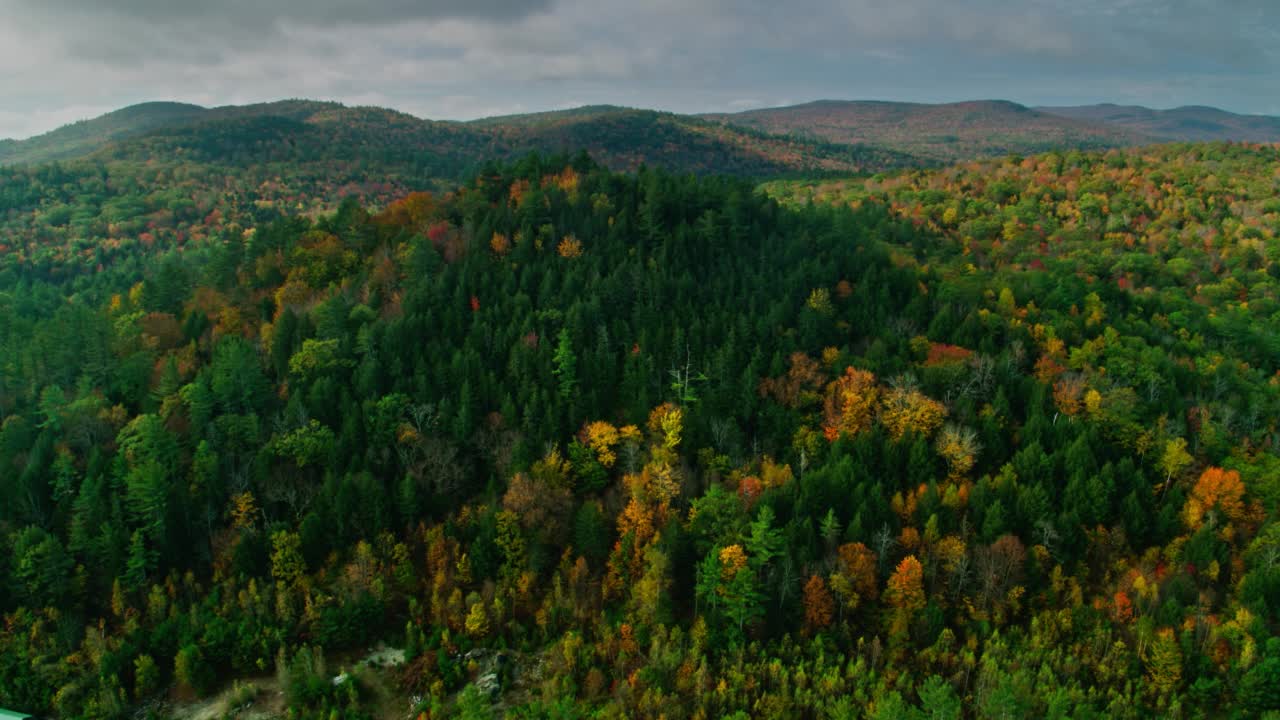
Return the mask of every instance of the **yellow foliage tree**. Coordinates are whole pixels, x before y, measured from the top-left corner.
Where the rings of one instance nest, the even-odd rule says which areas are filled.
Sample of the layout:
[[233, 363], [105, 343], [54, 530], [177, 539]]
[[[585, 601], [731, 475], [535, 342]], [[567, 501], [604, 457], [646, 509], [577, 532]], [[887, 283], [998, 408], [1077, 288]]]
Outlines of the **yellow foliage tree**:
[[1189, 467], [1194, 460], [1186, 450], [1187, 442], [1185, 438], [1178, 437], [1167, 441], [1160, 460], [1160, 468], [1165, 474], [1165, 480], [1162, 491], [1166, 490], [1173, 480]]
[[948, 423], [939, 434], [937, 442], [937, 449], [939, 453], [947, 463], [949, 471], [949, 477], [953, 480], [958, 480], [964, 478], [974, 465], [980, 448], [975, 430]]
[[762, 462], [760, 476], [761, 485], [766, 489], [772, 489], [782, 487], [789, 483], [794, 477], [790, 464], [780, 465], [767, 455]]
[[642, 547], [654, 535], [653, 512], [642, 502], [633, 496], [618, 518], [618, 532], [620, 537], [625, 536], [630, 532], [634, 532], [635, 547]]
[[608, 422], [596, 421], [588, 424], [583, 431], [584, 443], [594, 451], [597, 459], [601, 465], [607, 468], [611, 468], [618, 458], [614, 449], [622, 439], [621, 434], [617, 428]]
[[722, 578], [726, 580], [732, 579], [735, 575], [747, 565], [747, 558], [743, 548], [740, 544], [734, 544], [722, 548], [719, 554], [719, 558], [721, 567]]
[[639, 475], [628, 476], [627, 480], [634, 496], [655, 504], [661, 508], [666, 508], [679, 493], [680, 481], [675, 469], [669, 462], [661, 461], [656, 459], [645, 465]]
[[674, 451], [680, 443], [683, 425], [683, 411], [678, 407], [672, 407], [662, 418], [661, 422], [662, 436], [662, 445], [666, 450]]
[[1183, 659], [1181, 650], [1172, 628], [1161, 628], [1156, 635], [1144, 657], [1152, 690], [1159, 696], [1174, 692], [1180, 686]]
[[809, 296], [806, 303], [807, 307], [819, 314], [824, 315], [829, 315], [833, 312], [833, 308], [830, 296], [830, 291], [825, 288], [817, 288], [812, 291]]
[[843, 435], [853, 436], [869, 428], [873, 419], [879, 391], [875, 383], [875, 376], [870, 372], [849, 367], [843, 376], [828, 384], [824, 405], [824, 433], [827, 439], [833, 442]]
[[500, 257], [504, 257], [510, 252], [511, 244], [509, 237], [505, 234], [495, 231], [490, 241], [490, 247], [493, 252]]
[[250, 527], [255, 524], [259, 512], [254, 495], [248, 490], [232, 497], [230, 511], [233, 527], [238, 530]]
[[488, 616], [483, 601], [477, 598], [472, 603], [465, 620], [465, 630], [468, 635], [474, 638], [481, 638], [485, 636], [489, 633], [490, 625]]
[[906, 434], [913, 431], [925, 436], [931, 435], [942, 423], [948, 412], [943, 404], [924, 395], [909, 385], [902, 385], [891, 390], [885, 395], [880, 412], [880, 420], [893, 439], [900, 439]]
[[561, 240], [557, 246], [557, 252], [561, 257], [570, 259], [580, 257], [583, 252], [582, 242], [572, 235], [567, 235]]

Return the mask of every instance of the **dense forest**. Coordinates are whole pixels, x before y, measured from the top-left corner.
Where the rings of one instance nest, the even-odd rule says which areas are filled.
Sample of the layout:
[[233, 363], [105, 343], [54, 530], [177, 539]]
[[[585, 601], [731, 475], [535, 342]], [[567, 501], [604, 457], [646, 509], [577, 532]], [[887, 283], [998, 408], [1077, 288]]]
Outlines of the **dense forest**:
[[[289, 718], [1044, 718], [1261, 717], [1280, 711], [1280, 246], [1280, 149], [1218, 144], [1034, 156], [845, 181], [769, 184], [648, 169], [617, 175], [580, 154], [482, 166], [458, 189], [428, 193], [388, 183], [336, 207], [240, 204], [233, 219], [214, 218], [237, 187], [172, 201], [184, 209], [164, 223], [159, 199], [125, 203], [93, 164], [3, 170], [0, 187], [0, 533], [0, 704], [63, 718], [166, 717], [204, 698], [221, 697], [223, 716], [270, 711]], [[158, 170], [182, 187], [184, 168], [137, 163], [139, 193]], [[381, 665], [359, 659], [384, 644], [396, 659]]]
[[163, 252], [297, 215], [313, 218], [332, 211], [347, 197], [376, 208], [416, 191], [448, 191], [479, 172], [487, 162], [518, 159], [533, 150], [587, 150], [603, 167], [634, 172], [647, 164], [673, 171], [764, 178], [835, 173], [843, 176], [919, 164], [910, 155], [865, 145], [839, 145], [782, 137], [673, 114], [608, 107], [464, 123], [427, 121], [391, 110], [298, 100], [206, 110], [189, 105], [151, 104], [132, 107], [18, 143], [27, 154], [5, 156], [0, 145], [0, 271], [58, 281], [147, 260]]

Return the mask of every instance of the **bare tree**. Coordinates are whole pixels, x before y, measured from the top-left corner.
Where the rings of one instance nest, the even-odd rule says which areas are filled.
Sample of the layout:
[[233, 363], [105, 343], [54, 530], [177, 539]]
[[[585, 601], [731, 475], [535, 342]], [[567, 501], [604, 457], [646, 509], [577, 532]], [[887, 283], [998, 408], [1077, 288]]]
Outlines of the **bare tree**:
[[892, 533], [888, 524], [886, 523], [876, 532], [872, 539], [872, 543], [876, 550], [879, 567], [883, 570], [889, 553], [893, 548], [897, 542]]

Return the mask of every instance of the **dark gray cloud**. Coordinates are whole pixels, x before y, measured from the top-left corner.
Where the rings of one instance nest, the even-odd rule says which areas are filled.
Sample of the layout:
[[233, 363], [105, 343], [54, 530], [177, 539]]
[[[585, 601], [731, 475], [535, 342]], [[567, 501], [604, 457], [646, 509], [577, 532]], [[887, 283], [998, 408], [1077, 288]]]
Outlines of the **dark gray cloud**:
[[942, 101], [977, 98], [1005, 98], [1027, 103], [1135, 102], [1163, 107], [1203, 102], [1238, 111], [1280, 113], [1280, 101], [1266, 90], [1280, 86], [1280, 16], [1271, 0], [690, 0], [439, 0], [368, 0], [360, 4], [334, 0], [0, 0], [0, 95], [0, 136], [20, 136], [130, 102], [166, 98], [214, 105], [300, 96], [389, 105], [423, 116], [456, 118], [605, 102], [693, 111], [728, 110], [830, 97]]
[[256, 47], [286, 44], [291, 30], [349, 28], [358, 34], [361, 29], [420, 21], [477, 20], [492, 23], [513, 23], [550, 7], [550, 0], [290, 0], [9, 0], [16, 24], [30, 28], [57, 27], [65, 49], [71, 55], [97, 61], [138, 64], [157, 58], [172, 58], [182, 61], [212, 62], [229, 53]]
[[18, 4], [33, 12], [43, 12], [69, 19], [106, 16], [133, 19], [141, 22], [210, 21], [237, 25], [250, 33], [264, 24], [291, 21], [314, 25], [326, 25], [338, 23], [373, 24], [419, 19], [480, 18], [504, 21], [520, 18], [549, 6], [549, 0], [362, 0], [355, 2], [344, 0], [222, 0], [218, 2], [171, 0], [24, 0]]

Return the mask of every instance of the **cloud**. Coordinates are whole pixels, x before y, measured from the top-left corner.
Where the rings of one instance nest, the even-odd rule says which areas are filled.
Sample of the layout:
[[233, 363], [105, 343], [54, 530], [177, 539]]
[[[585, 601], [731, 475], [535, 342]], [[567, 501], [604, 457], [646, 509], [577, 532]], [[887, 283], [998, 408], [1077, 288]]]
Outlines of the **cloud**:
[[735, 110], [745, 98], [765, 105], [827, 97], [933, 101], [1001, 97], [1027, 103], [1133, 101], [1162, 105], [1206, 103], [1262, 112], [1275, 104], [1256, 88], [1280, 85], [1280, 19], [1267, 0], [872, 0], [534, 0], [369, 0], [360, 4], [336, 0], [0, 0], [0, 92], [6, 99], [0, 136], [21, 136], [81, 112], [151, 99], [176, 99], [208, 105], [303, 97], [383, 104], [432, 118], [460, 118], [563, 106], [569, 99], [690, 111]]
[[216, 1], [132, 0], [22, 0], [18, 4], [30, 11], [43, 11], [52, 16], [66, 18], [111, 17], [147, 23], [202, 22], [214, 21], [251, 31], [255, 28], [281, 22], [293, 22], [315, 26], [329, 26], [337, 24], [381, 24], [420, 19], [481, 18], [497, 21], [517, 19], [547, 8], [550, 0], [363, 0], [357, 3], [346, 0], [220, 0]]
[[346, 0], [7, 0], [0, 5], [11, 8], [5, 15], [24, 28], [57, 28], [63, 49], [76, 57], [112, 63], [144, 63], [156, 57], [199, 62], [214, 62], [231, 53], [258, 47], [273, 47], [287, 51], [290, 29], [344, 29], [358, 38], [361, 29], [424, 21], [471, 19], [494, 24], [516, 23], [533, 14], [546, 11], [552, 0]]

